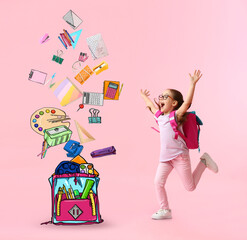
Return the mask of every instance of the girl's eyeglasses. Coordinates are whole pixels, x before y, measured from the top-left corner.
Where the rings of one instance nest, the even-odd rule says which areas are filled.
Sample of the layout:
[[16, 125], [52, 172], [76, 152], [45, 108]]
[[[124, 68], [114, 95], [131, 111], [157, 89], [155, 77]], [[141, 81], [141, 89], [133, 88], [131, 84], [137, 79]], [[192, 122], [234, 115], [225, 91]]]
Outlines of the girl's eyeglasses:
[[167, 94], [163, 95], [162, 94], [158, 96], [159, 99], [166, 100], [168, 97], [172, 99], [173, 101], [174, 99], [172, 97]]

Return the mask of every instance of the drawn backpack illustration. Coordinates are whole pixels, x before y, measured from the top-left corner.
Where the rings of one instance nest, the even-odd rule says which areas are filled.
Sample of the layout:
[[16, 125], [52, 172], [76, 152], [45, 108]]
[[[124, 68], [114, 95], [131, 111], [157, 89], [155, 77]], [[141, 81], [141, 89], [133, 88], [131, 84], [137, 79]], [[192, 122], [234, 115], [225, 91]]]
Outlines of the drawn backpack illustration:
[[54, 174], [49, 178], [50, 186], [51, 184], [52, 208], [52, 214], [51, 221], [43, 223], [41, 224], [46, 224], [51, 223], [59, 225], [66, 225], [89, 224], [100, 223], [104, 221], [101, 217], [99, 209], [99, 201], [97, 188], [99, 183], [99, 173], [94, 169], [93, 164], [87, 163], [85, 159], [79, 155], [78, 155], [70, 161], [62, 161], [57, 167]]
[[[189, 149], [196, 149], [200, 152], [199, 140], [200, 130], [200, 125], [204, 125], [200, 119], [196, 114], [195, 111], [189, 112], [187, 112], [186, 120], [183, 124], [183, 130], [184, 134], [183, 134], [177, 129], [178, 125], [175, 118], [175, 111], [172, 111], [169, 115], [170, 122], [171, 126], [175, 133], [175, 137], [173, 138], [177, 139], [178, 135], [184, 140], [186, 144]], [[160, 110], [156, 112], [155, 117], [158, 118], [162, 113]]]

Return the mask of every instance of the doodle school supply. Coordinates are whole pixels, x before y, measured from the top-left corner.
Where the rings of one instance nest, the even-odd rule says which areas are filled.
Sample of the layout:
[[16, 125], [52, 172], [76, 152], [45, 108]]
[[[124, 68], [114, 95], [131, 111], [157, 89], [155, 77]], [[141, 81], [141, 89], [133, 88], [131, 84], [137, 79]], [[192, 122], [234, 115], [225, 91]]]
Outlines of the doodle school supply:
[[103, 105], [104, 95], [103, 93], [86, 92], [83, 92], [83, 104], [88, 105], [94, 105], [101, 106]]
[[74, 35], [75, 37], [71, 43], [74, 50], [76, 46], [82, 32], [82, 28], [81, 30], [79, 30], [70, 34], [70, 35], [73, 39]]
[[64, 150], [68, 152], [67, 155], [67, 157], [75, 157], [80, 154], [83, 149], [83, 148], [82, 144], [81, 146], [79, 142], [72, 140], [70, 140], [65, 144], [64, 149]]
[[60, 33], [61, 38], [66, 46], [72, 46], [71, 41], [68, 36], [64, 33]]
[[53, 55], [52, 61], [54, 61], [60, 64], [62, 64], [62, 63], [64, 59], [60, 57], [63, 55], [63, 51], [62, 50], [58, 50], [57, 53], [57, 55]]
[[57, 175], [73, 173], [80, 173], [80, 164], [74, 162], [68, 161], [62, 161], [62, 163], [61, 161], [57, 167], [56, 166], [55, 173]]
[[42, 44], [46, 42], [50, 39], [48, 34], [46, 33], [40, 40], [41, 45]]
[[102, 62], [98, 65], [93, 68], [93, 70], [96, 74], [97, 75], [103, 71], [107, 69], [108, 69], [108, 64], [104, 61]]
[[72, 131], [68, 128], [66, 126], [62, 125], [62, 126], [55, 127], [48, 129], [46, 129], [44, 134], [44, 138], [50, 147], [51, 146], [55, 146], [59, 144], [67, 142], [70, 138], [72, 134]]
[[89, 193], [89, 192], [94, 184], [94, 181], [90, 179], [87, 179], [85, 185], [81, 198], [82, 199], [86, 199], [88, 197]]
[[84, 67], [75, 77], [75, 78], [81, 85], [94, 73], [90, 68], [88, 65]]
[[30, 125], [33, 130], [37, 133], [41, 135], [44, 135], [45, 130], [53, 127], [57, 127], [63, 125], [64, 125], [69, 128], [70, 124], [67, 120], [71, 119], [66, 115], [66, 113], [60, 109], [51, 107], [45, 107], [35, 111], [31, 116], [30, 121]]
[[94, 60], [97, 59], [104, 57], [108, 55], [108, 52], [104, 42], [101, 34], [97, 34], [93, 36], [87, 38], [87, 43], [90, 51]]
[[63, 41], [59, 35], [58, 38], [65, 48], [67, 49], [67, 46]]
[[47, 73], [42, 72], [37, 70], [31, 69], [31, 71], [30, 71], [28, 80], [41, 84], [45, 84], [46, 76], [47, 78]]
[[98, 109], [90, 108], [89, 111], [91, 115], [91, 117], [88, 117], [89, 123], [101, 123], [101, 117], [98, 116], [98, 114], [100, 111]]
[[90, 153], [90, 154], [92, 158], [105, 156], [109, 155], [116, 154], [116, 150], [114, 146], [110, 146], [112, 147], [109, 147], [101, 149], [96, 150]]
[[91, 164], [85, 163], [84, 163], [80, 165], [80, 173], [93, 174], [94, 171], [93, 164], [89, 163]]
[[88, 59], [88, 57], [87, 53], [85, 53], [81, 52], [79, 56], [79, 59], [77, 60], [84, 62]]
[[61, 105], [61, 106], [65, 106], [81, 97], [82, 95], [81, 91], [72, 83], [68, 77], [65, 79], [55, 83], [53, 87], [50, 89], [52, 89], [55, 95], [59, 101]]
[[[51, 222], [47, 222], [43, 224], [51, 223], [60, 225], [64, 225], [91, 224], [104, 222], [100, 214], [98, 192], [99, 177], [94, 176], [96, 175], [81, 173], [66, 173], [64, 174], [58, 174], [52, 175], [49, 179], [51, 187], [52, 197], [52, 215]], [[67, 191], [65, 186], [67, 186], [68, 191]]]
[[120, 93], [119, 88], [120, 82], [118, 81], [104, 81], [104, 99], [107, 100], [117, 100], [119, 99], [119, 95]]
[[74, 29], [76, 29], [82, 22], [82, 20], [71, 10], [69, 10], [63, 17], [64, 20]]
[[[95, 138], [84, 128], [75, 120], [76, 128], [80, 139], [80, 143], [83, 143], [81, 144], [95, 140]], [[84, 135], [88, 138], [86, 138], [82, 135]]]

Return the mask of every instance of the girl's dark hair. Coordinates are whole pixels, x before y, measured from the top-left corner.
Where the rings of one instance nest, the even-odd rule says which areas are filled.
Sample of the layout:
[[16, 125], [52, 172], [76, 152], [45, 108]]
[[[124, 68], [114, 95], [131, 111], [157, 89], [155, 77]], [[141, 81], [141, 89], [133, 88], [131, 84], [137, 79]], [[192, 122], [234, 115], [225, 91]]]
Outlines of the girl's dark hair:
[[[180, 108], [184, 101], [183, 99], [183, 95], [178, 90], [172, 89], [168, 89], [171, 93], [172, 96], [170, 97], [174, 98], [174, 101], [175, 99], [178, 103], [174, 109], [175, 110], [179, 109]], [[187, 113], [185, 113], [181, 118], [179, 122], [178, 121], [178, 125], [180, 125], [184, 123], [186, 121]]]

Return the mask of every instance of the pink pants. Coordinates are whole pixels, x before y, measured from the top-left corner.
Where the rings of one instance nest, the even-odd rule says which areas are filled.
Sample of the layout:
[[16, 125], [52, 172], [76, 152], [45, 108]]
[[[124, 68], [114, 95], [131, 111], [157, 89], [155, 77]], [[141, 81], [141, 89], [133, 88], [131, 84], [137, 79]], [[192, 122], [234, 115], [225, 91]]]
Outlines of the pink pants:
[[155, 182], [155, 187], [157, 198], [160, 204], [160, 208], [165, 209], [169, 209], [169, 206], [166, 193], [165, 186], [168, 175], [169, 175], [173, 168], [175, 168], [179, 175], [184, 185], [185, 189], [189, 191], [193, 191], [196, 187], [200, 179], [202, 174], [206, 168], [205, 164], [200, 161], [199, 162], [192, 175], [191, 168], [190, 157], [187, 155], [182, 154], [180, 155], [174, 159], [166, 162], [160, 162], [158, 166], [156, 174], [154, 184]]

